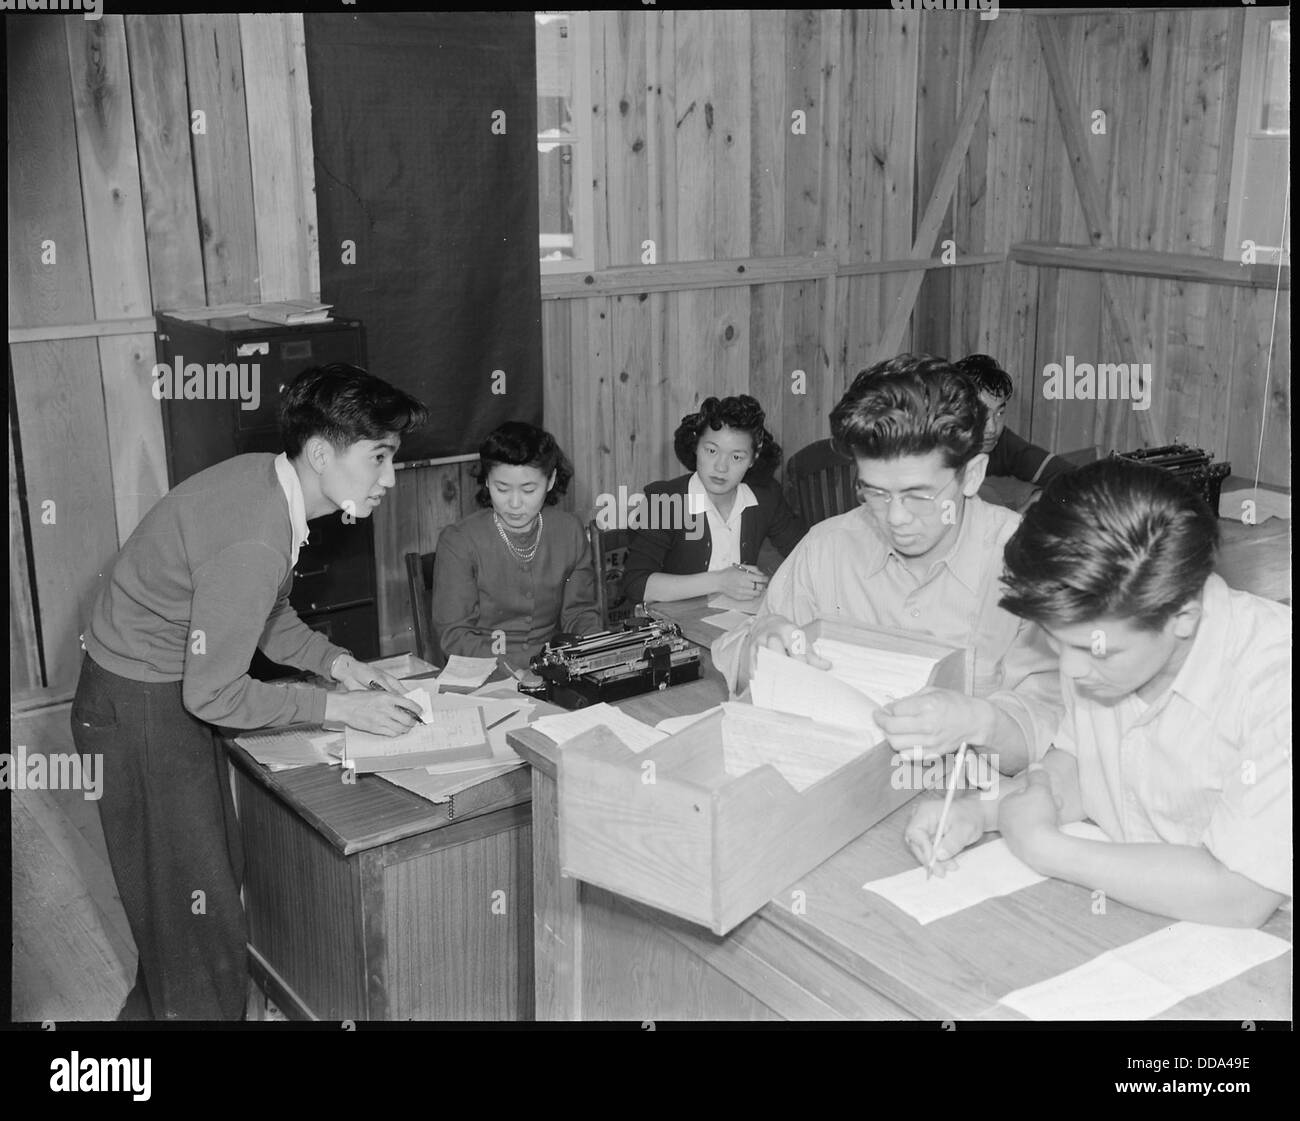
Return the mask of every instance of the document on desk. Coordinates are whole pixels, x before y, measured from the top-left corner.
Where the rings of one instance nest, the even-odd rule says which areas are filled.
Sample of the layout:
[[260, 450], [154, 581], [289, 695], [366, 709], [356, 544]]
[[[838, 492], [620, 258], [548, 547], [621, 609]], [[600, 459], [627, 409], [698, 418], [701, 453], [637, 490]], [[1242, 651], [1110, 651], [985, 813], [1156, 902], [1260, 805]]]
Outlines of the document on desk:
[[486, 770], [502, 766], [513, 766], [521, 764], [521, 759], [506, 741], [506, 733], [527, 727], [535, 705], [531, 699], [516, 694], [508, 699], [456, 694], [438, 694], [433, 700], [433, 709], [444, 708], [479, 709], [486, 727], [490, 753], [476, 759], [445, 762], [427, 766], [423, 769], [430, 775], [449, 775], [462, 774], [471, 770]]
[[1257, 929], [1228, 928], [1188, 922], [1179, 922], [1049, 979], [1018, 990], [1001, 999], [1002, 1004], [1034, 1020], [1137, 1020], [1159, 1015], [1188, 998], [1222, 984], [1287, 952], [1290, 942]]
[[761, 646], [757, 653], [757, 668], [750, 685], [750, 696], [755, 707], [806, 717], [819, 723], [852, 729], [870, 737], [872, 744], [884, 738], [873, 718], [880, 706], [858, 689], [839, 679], [830, 672], [814, 668], [806, 663]]
[[452, 655], [448, 658], [446, 666], [437, 679], [439, 688], [456, 687], [475, 689], [481, 687], [496, 670], [498, 663], [496, 658], [481, 658], [456, 655]]
[[940, 659], [872, 648], [822, 637], [813, 643], [813, 651], [831, 663], [830, 675], [851, 686], [881, 706], [901, 697], [910, 695], [926, 687], [934, 670]]
[[770, 765], [796, 790], [800, 793], [872, 748], [878, 740], [859, 731], [819, 725], [806, 718], [764, 709], [740, 702], [724, 702], [721, 729], [725, 772], [738, 778], [759, 766]]
[[463, 770], [446, 774], [431, 774], [425, 769], [390, 771], [378, 775], [384, 780], [436, 803], [447, 803], [453, 796], [471, 787], [490, 780], [523, 765], [523, 761], [516, 757], [513, 763], [494, 763], [486, 767], [470, 771]]
[[[997, 838], [961, 852], [956, 856], [956, 866], [947, 870], [944, 875], [927, 878], [925, 868], [919, 866], [894, 876], [866, 883], [863, 888], [885, 898], [924, 926], [998, 896], [1006, 895], [1045, 880], [1044, 876], [1034, 871], [1014, 856], [1004, 840]], [[1107, 841], [1107, 835], [1092, 823], [1075, 822], [1063, 826], [1063, 831], [1081, 839]]]
[[763, 599], [762, 595], [751, 600], [737, 599], [721, 593], [716, 593], [708, 599], [707, 606], [717, 611], [734, 611], [749, 616], [757, 615]]
[[424, 688], [419, 688], [405, 695], [420, 704], [425, 723], [416, 724], [410, 731], [396, 736], [383, 736], [347, 727], [344, 736], [344, 763], [360, 773], [416, 768], [428, 765], [490, 758], [491, 752], [481, 708], [477, 705], [464, 706], [446, 705], [446, 698], [437, 696], [437, 705]]
[[731, 631], [746, 621], [749, 616], [739, 611], [732, 609], [727, 609], [714, 614], [702, 617], [700, 621], [724, 632]]
[[573, 711], [542, 717], [535, 721], [532, 726], [561, 745], [576, 736], [599, 725], [604, 725], [632, 751], [638, 753], [666, 738], [665, 734], [604, 702]]
[[667, 735], [671, 736], [721, 710], [721, 705], [716, 705], [704, 711], [694, 714], [664, 718], [653, 726]]
[[339, 762], [328, 751], [328, 745], [337, 738], [337, 733], [313, 734], [304, 729], [295, 729], [236, 737], [235, 742], [246, 750], [252, 757], [272, 771], [277, 771], [321, 763], [332, 764]]

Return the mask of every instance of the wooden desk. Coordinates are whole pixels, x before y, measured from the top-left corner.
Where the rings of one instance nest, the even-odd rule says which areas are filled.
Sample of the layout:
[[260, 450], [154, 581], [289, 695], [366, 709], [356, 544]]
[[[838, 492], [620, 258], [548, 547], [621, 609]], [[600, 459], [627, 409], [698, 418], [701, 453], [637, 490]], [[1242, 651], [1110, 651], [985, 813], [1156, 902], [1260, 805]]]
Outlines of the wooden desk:
[[530, 774], [524, 767], [479, 785], [447, 804], [435, 804], [370, 774], [346, 785], [338, 768], [317, 765], [272, 773], [231, 741], [230, 747], [245, 854], [245, 896], [253, 973], [287, 1015], [305, 1019], [532, 1019], [533, 1010]]
[[1272, 518], [1251, 527], [1233, 519], [1220, 519], [1222, 539], [1219, 561], [1216, 570], [1230, 586], [1288, 604], [1291, 600], [1291, 536], [1289, 520]]
[[[725, 936], [559, 874], [555, 744], [534, 729], [510, 734], [511, 743], [533, 766], [536, 1014], [541, 1020], [662, 1019], [1018, 1019], [999, 998], [1165, 927], [1169, 921], [1111, 902], [1105, 915], [1093, 915], [1090, 891], [1059, 881], [1046, 881], [923, 927], [880, 897], [862, 890], [863, 883], [915, 866], [900, 837], [910, 808], [905, 806], [847, 846]], [[1291, 1019], [1290, 953], [1169, 1010], [1162, 1019]], [[704, 709], [723, 699], [718, 682], [710, 680], [623, 702], [619, 707], [648, 722]], [[1290, 940], [1291, 915], [1279, 913], [1263, 929]], [[796, 915], [791, 902], [803, 901], [803, 913]]]

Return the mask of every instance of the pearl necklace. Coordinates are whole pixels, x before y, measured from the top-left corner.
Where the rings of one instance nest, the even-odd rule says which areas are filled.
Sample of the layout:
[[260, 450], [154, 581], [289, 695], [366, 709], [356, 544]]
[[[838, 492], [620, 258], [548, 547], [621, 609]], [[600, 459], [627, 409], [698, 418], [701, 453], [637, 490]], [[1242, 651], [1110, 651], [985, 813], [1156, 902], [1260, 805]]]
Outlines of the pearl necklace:
[[530, 562], [536, 555], [540, 542], [541, 534], [544, 523], [541, 510], [538, 514], [536, 538], [530, 548], [521, 551], [515, 547], [499, 516], [494, 512], [494, 521], [499, 535], [506, 546], [514, 557], [522, 563]]

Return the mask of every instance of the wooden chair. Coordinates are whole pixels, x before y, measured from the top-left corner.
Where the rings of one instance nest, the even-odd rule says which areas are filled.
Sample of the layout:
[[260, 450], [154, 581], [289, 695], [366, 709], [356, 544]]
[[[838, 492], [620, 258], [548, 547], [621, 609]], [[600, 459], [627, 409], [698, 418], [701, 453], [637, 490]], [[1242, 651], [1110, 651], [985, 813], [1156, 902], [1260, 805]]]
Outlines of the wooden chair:
[[786, 465], [785, 484], [788, 501], [810, 526], [822, 520], [852, 510], [859, 504], [855, 490], [856, 468], [854, 461], [839, 454], [833, 447], [830, 439], [826, 438], [809, 445], [791, 456]]
[[437, 667], [442, 667], [445, 661], [432, 625], [431, 607], [435, 551], [424, 553], [409, 552], [404, 555], [412, 617], [412, 629], [416, 645], [415, 654], [425, 661]]
[[604, 629], [611, 629], [632, 615], [635, 605], [623, 597], [621, 588], [632, 532], [628, 529], [601, 530], [594, 519], [588, 523], [588, 536], [592, 551], [598, 605]]

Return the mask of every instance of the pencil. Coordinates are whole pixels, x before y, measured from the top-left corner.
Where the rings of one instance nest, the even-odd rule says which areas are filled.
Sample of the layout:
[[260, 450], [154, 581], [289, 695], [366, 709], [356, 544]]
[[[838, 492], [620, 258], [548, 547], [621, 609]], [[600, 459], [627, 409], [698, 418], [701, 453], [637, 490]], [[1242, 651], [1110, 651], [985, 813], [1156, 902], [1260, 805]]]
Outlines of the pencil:
[[[374, 691], [386, 691], [391, 693], [391, 691], [385, 689], [378, 681], [372, 680], [368, 686], [369, 690]], [[422, 725], [426, 725], [430, 722], [424, 718], [421, 711], [406, 709], [417, 717], [417, 721]], [[401, 699], [410, 699], [404, 697]]]
[[967, 744], [964, 740], [960, 745], [957, 753], [951, 781], [948, 788], [938, 824], [930, 860], [926, 870], [927, 879], [931, 878], [938, 850], [955, 792], [967, 749]]

